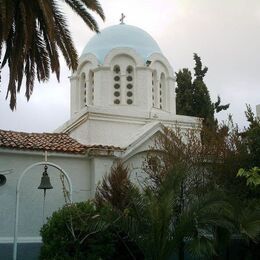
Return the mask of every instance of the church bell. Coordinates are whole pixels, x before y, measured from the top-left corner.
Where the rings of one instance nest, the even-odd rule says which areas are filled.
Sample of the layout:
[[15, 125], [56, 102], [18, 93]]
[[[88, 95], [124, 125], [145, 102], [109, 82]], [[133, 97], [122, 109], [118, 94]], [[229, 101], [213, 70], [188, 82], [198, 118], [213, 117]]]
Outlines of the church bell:
[[44, 171], [41, 178], [41, 182], [38, 188], [39, 189], [43, 189], [45, 191], [48, 189], [53, 189], [53, 187], [50, 182], [50, 179], [48, 175], [47, 170], [48, 169], [47, 165], [45, 165], [44, 170]]

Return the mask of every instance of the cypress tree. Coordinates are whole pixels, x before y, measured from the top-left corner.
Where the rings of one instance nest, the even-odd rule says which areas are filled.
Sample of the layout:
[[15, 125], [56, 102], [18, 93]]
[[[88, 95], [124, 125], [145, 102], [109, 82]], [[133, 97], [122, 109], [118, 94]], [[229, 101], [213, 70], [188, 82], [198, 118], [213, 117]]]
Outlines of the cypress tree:
[[217, 102], [213, 103], [211, 100], [209, 92], [207, 87], [204, 81], [204, 78], [209, 68], [203, 66], [200, 57], [195, 53], [193, 58], [195, 62], [194, 73], [194, 78], [193, 80], [191, 71], [187, 68], [185, 68], [176, 73], [176, 80], [177, 84], [176, 93], [176, 106], [177, 114], [183, 115], [200, 117], [204, 119], [203, 122], [207, 125], [214, 126], [217, 122], [215, 118], [213, 114], [229, 108], [229, 104], [221, 105], [221, 100], [219, 96]]

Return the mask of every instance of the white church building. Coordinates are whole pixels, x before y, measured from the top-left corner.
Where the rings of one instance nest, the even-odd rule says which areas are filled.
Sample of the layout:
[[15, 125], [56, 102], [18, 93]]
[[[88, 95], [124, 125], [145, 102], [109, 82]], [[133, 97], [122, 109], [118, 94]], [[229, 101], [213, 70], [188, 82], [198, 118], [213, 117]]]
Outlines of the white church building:
[[[147, 151], [153, 145], [154, 139], [158, 132], [162, 131], [163, 126], [172, 127], [178, 126], [184, 129], [199, 127], [199, 119], [192, 117], [176, 115], [175, 75], [172, 67], [156, 42], [148, 33], [137, 27], [122, 23], [117, 25], [106, 28], [89, 40], [80, 57], [77, 71], [70, 77], [71, 91], [71, 113], [70, 120], [66, 122], [53, 133], [26, 133], [0, 130], [0, 257], [4, 255], [8, 258], [12, 253], [12, 245], [14, 237], [16, 190], [18, 180], [24, 170], [37, 162], [44, 161], [44, 154], [47, 150], [47, 161], [59, 166], [67, 173], [72, 185], [72, 198], [74, 202], [87, 200], [95, 194], [96, 185], [109, 170], [117, 158], [123, 160], [129, 167], [132, 175], [141, 174], [142, 161]], [[33, 246], [41, 241], [39, 231], [47, 216], [64, 205], [64, 200], [59, 170], [49, 166], [48, 171], [53, 188], [47, 191], [45, 202], [43, 206], [43, 192], [38, 189], [44, 167], [38, 165], [28, 170], [21, 180], [19, 204], [18, 239], [18, 255], [28, 253], [28, 247], [33, 252]]]

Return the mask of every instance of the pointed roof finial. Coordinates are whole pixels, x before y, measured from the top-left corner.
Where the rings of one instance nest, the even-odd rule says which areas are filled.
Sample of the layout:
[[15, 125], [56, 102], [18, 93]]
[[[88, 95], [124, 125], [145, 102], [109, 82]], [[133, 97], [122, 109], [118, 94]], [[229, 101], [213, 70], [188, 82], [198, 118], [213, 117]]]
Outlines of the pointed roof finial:
[[120, 20], [120, 24], [124, 24], [124, 18], [126, 17], [122, 12]]

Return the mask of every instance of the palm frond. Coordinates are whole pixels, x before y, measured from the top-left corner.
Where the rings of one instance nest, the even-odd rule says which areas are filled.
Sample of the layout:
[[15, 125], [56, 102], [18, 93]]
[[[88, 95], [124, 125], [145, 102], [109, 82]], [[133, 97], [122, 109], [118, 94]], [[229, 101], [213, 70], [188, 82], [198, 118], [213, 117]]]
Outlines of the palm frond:
[[63, 15], [62, 14], [57, 8], [54, 17], [56, 25], [56, 33], [55, 40], [60, 49], [61, 50], [66, 62], [68, 67], [72, 69], [74, 72], [77, 68], [77, 53], [72, 41], [69, 30], [67, 29], [67, 25]]
[[[13, 111], [16, 107], [16, 94], [20, 91], [22, 84], [23, 76], [26, 75], [26, 96], [28, 100], [31, 96], [36, 75], [39, 82], [49, 79], [50, 71], [56, 74], [58, 81], [60, 74], [60, 67], [58, 51], [60, 49], [65, 59], [67, 66], [73, 70], [77, 70], [77, 62], [78, 58], [64, 15], [58, 6], [59, 0], [37, 0], [33, 1], [21, 0], [18, 1], [4, 0], [0, 2], [0, 45], [5, 46], [2, 63], [2, 68], [8, 64], [10, 74], [6, 97], [10, 97], [10, 107]], [[88, 10], [95, 11], [104, 21], [104, 13], [98, 1], [65, 0], [66, 4], [81, 17], [91, 30], [98, 31], [98, 24]]]
[[98, 25], [94, 18], [93, 17], [87, 10], [84, 6], [81, 1], [77, 0], [65, 0], [65, 1], [72, 9], [73, 10], [79, 15], [88, 26], [90, 29], [96, 32], [100, 31], [99, 30]]
[[95, 12], [104, 20], [105, 20], [105, 16], [102, 8], [100, 4], [97, 0], [81, 0], [86, 6], [89, 9]]
[[186, 247], [191, 256], [198, 259], [204, 259], [206, 255], [208, 257], [213, 255], [216, 254], [213, 241], [209, 237], [203, 236], [201, 237], [194, 238], [190, 241], [187, 241], [187, 245]]
[[255, 242], [258, 241], [260, 241], [260, 210], [259, 208], [255, 209], [245, 208], [243, 210], [239, 212], [237, 219], [238, 223], [237, 222], [240, 232], [246, 240], [250, 239]]

